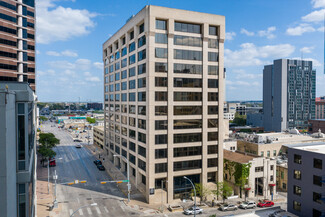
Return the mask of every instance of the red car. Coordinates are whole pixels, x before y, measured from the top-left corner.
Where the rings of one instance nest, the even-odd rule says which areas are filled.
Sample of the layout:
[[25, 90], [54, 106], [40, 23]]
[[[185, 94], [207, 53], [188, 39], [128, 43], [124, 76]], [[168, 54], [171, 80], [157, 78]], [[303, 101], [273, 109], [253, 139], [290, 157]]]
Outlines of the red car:
[[260, 202], [256, 205], [259, 207], [270, 207], [274, 206], [274, 203], [271, 201], [263, 201], [265, 202]]
[[52, 156], [49, 160], [49, 166], [51, 167], [55, 167], [56, 166], [56, 162], [54, 157], [53, 159]]

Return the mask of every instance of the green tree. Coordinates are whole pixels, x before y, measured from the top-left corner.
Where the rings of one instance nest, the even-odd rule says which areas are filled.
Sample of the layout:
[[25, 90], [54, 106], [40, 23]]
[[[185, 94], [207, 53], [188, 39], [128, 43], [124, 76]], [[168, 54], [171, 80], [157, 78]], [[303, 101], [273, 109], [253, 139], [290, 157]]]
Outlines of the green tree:
[[231, 122], [237, 124], [239, 126], [245, 126], [246, 124], [246, 115], [239, 115], [236, 111], [235, 116], [235, 117], [233, 121]]
[[48, 103], [38, 102], [37, 105], [38, 106], [40, 110], [46, 106], [47, 104]]
[[96, 123], [96, 119], [95, 118], [87, 117], [86, 119], [90, 124], [95, 123]]
[[52, 148], [54, 147], [58, 144], [60, 144], [60, 140], [56, 138], [54, 134], [50, 133], [40, 133], [39, 138], [39, 142], [43, 145], [48, 148]]
[[47, 121], [49, 119], [44, 116], [41, 116], [38, 118], [42, 121]]
[[210, 193], [211, 192], [210, 189], [205, 186], [201, 183], [195, 183], [195, 185], [196, 195], [200, 197], [200, 203], [202, 203], [202, 201], [206, 201], [206, 198]]
[[217, 185], [217, 189], [213, 190], [212, 193], [218, 197], [216, 198], [222, 197], [223, 201], [223, 204], [227, 198], [232, 195], [233, 190], [229, 184], [225, 182], [218, 182]]
[[45, 159], [49, 159], [51, 157], [56, 156], [56, 152], [54, 151], [50, 148], [44, 145], [40, 145], [38, 150], [39, 154], [42, 156], [42, 164], [44, 167], [44, 163]]

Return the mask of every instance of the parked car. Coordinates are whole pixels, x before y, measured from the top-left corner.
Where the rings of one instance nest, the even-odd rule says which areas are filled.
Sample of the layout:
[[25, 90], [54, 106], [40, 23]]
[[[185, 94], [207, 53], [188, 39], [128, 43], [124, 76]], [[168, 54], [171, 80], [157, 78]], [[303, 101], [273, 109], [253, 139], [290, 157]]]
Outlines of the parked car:
[[102, 164], [98, 164], [97, 167], [100, 171], [104, 171], [105, 169], [105, 168]]
[[196, 209], [193, 207], [195, 206], [192, 207], [188, 209], [184, 210], [184, 214], [187, 215], [193, 215], [194, 213], [197, 214], [202, 214], [203, 213], [203, 209], [199, 208], [201, 207], [196, 207]]
[[102, 165], [102, 162], [99, 160], [95, 160], [94, 163], [96, 165]]
[[81, 146], [83, 145], [78, 144], [74, 147], [79, 148], [83, 147]]
[[266, 201], [266, 200], [262, 202], [259, 202], [257, 206], [260, 207], [270, 207], [274, 206], [274, 202], [270, 201]]
[[239, 205], [239, 208], [246, 209], [252, 208], [256, 208], [256, 203], [253, 201], [247, 201], [246, 203], [246, 201], [242, 203]]
[[54, 157], [50, 157], [49, 162], [49, 167], [55, 167], [56, 165], [56, 161]]
[[222, 211], [228, 211], [237, 210], [238, 208], [236, 205], [232, 204], [225, 204], [221, 206], [220, 209]]

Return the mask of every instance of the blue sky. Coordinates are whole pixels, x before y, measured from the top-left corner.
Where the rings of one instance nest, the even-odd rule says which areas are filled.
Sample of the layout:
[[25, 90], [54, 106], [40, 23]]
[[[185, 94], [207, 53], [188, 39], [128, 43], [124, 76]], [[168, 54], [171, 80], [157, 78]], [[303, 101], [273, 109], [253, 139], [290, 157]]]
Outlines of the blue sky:
[[40, 101], [78, 101], [80, 96], [80, 101], [103, 101], [103, 93], [102, 44], [123, 25], [128, 18], [139, 11], [149, 2], [149, 4], [222, 15], [226, 17], [225, 68], [227, 68], [226, 81], [226, 100], [262, 100], [262, 77], [263, 65], [272, 63], [274, 59], [284, 58], [307, 59], [313, 61], [313, 65], [317, 72], [317, 96], [325, 95], [325, 79], [323, 69], [323, 44], [324, 32], [323, 23], [325, 11], [325, 0], [202, 0], [198, 1], [190, 0], [126, 0], [122, 1], [104, 0], [37, 0], [37, 94]]

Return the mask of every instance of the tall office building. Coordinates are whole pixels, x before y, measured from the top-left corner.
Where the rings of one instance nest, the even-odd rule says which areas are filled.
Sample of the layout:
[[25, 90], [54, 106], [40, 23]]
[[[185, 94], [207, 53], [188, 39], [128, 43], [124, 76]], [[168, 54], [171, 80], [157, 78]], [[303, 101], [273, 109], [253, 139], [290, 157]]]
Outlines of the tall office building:
[[6, 82], [0, 81], [0, 157], [0, 216], [9, 217], [35, 217], [35, 200], [36, 193], [35, 189], [36, 179], [36, 118], [36, 111], [35, 94], [28, 84], [24, 82]]
[[264, 122], [264, 127], [265, 131], [274, 131], [279, 132], [288, 129], [296, 128], [299, 129], [307, 129], [308, 125], [308, 119], [315, 119], [315, 111], [316, 71], [312, 69], [312, 61], [280, 59], [278, 60], [274, 60], [274, 64], [264, 66], [263, 75], [263, 100]]
[[33, 90], [35, 91], [35, 31], [35, 0], [1, 0], [0, 3], [0, 81], [9, 81], [28, 82]]
[[124, 159], [113, 158], [113, 154], [120, 154], [130, 161], [130, 168], [131, 180], [145, 195], [149, 203], [170, 201], [187, 195], [192, 188], [189, 182], [182, 177], [186, 176], [196, 183], [223, 181], [223, 153], [222, 149], [224, 128], [223, 121], [224, 87], [224, 68], [223, 61], [225, 30], [225, 17], [217, 15], [153, 6], [146, 6], [138, 13], [130, 18], [127, 23], [103, 44], [103, 59], [105, 67], [104, 75], [105, 121], [105, 143], [109, 159], [125, 171], [126, 163]]

